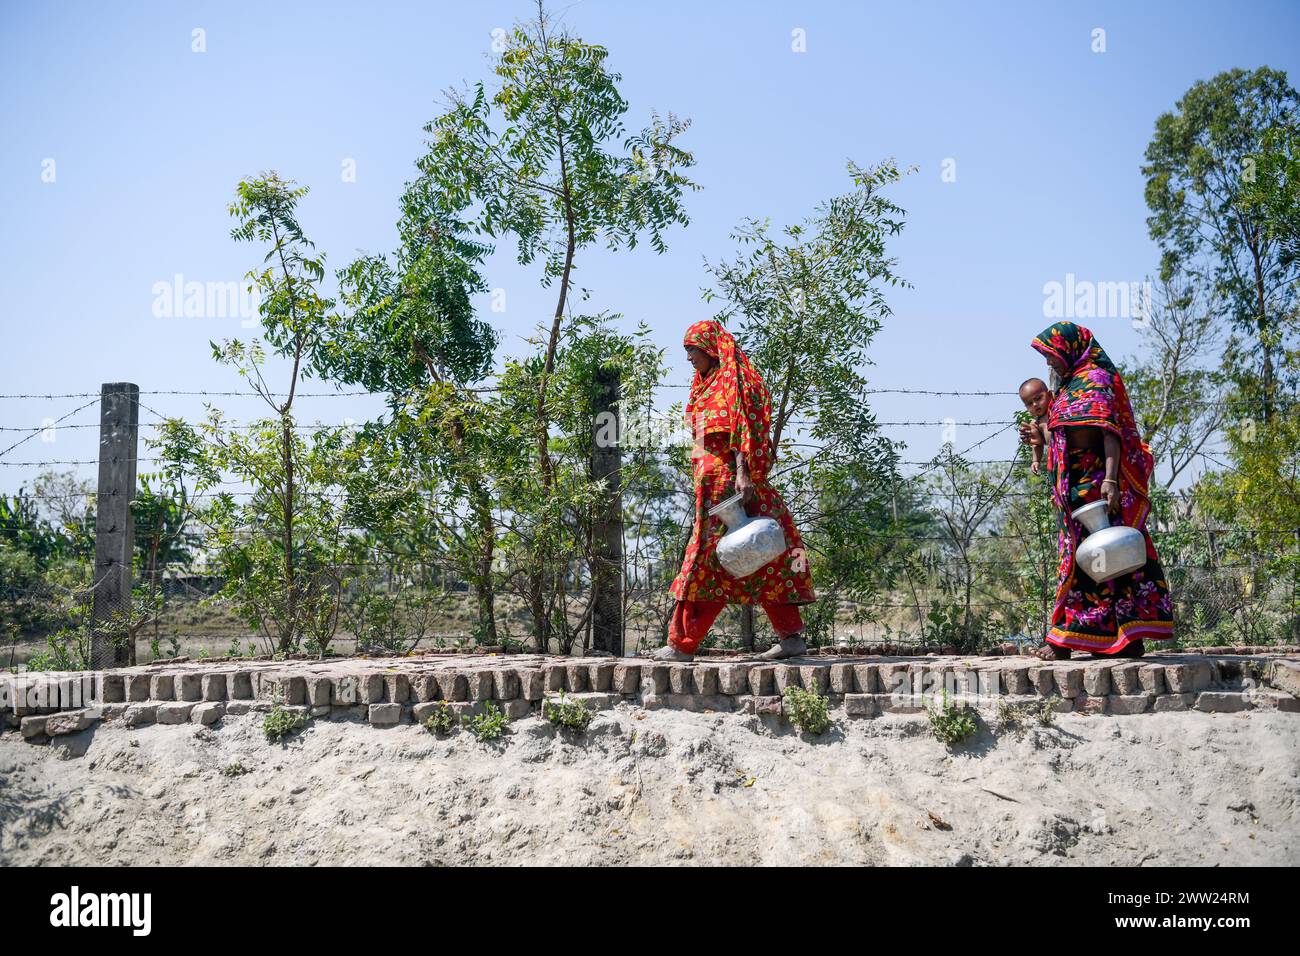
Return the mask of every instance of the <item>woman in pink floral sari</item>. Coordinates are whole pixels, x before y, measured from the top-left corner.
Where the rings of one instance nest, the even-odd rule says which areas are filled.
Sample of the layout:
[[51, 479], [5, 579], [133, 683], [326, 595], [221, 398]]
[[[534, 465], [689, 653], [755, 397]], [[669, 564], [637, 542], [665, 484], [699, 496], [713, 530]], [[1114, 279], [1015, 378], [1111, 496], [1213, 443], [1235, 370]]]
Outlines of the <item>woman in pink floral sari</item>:
[[[1030, 343], [1044, 356], [1059, 387], [1053, 384], [1055, 395], [1048, 413], [1047, 463], [1053, 501], [1058, 511], [1060, 563], [1056, 599], [1046, 646], [1037, 653], [1048, 659], [1067, 659], [1073, 649], [1107, 656], [1142, 657], [1146, 641], [1173, 639], [1172, 602], [1163, 570], [1145, 523], [1150, 509], [1148, 487], [1154, 464], [1149, 447], [1141, 440], [1121, 374], [1087, 329], [1067, 321], [1052, 325]], [[1083, 505], [1104, 498], [1113, 521], [1140, 530], [1146, 540], [1147, 564], [1136, 571], [1104, 583], [1094, 582], [1076, 567], [1075, 552], [1085, 532], [1070, 514]], [[1030, 444], [1043, 443], [1041, 432], [1032, 426], [1021, 428], [1021, 441]]]

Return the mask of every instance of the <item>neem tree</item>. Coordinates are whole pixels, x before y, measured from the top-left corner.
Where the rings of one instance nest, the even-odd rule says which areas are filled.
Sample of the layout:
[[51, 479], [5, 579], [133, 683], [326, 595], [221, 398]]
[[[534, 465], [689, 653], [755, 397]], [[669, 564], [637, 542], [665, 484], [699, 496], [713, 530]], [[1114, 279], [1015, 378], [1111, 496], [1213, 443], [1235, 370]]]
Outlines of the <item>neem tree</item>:
[[366, 524], [391, 564], [410, 560], [421, 573], [428, 568], [429, 534], [444, 543], [447, 556], [475, 589], [478, 607], [477, 638], [483, 643], [497, 643], [493, 562], [497, 537], [492, 498], [493, 483], [485, 455], [498, 436], [489, 421], [494, 407], [471, 387], [490, 371], [497, 341], [496, 330], [475, 316], [471, 295], [487, 288], [478, 270], [491, 247], [472, 240], [442, 195], [423, 177], [404, 189], [398, 231], [399, 245], [394, 255], [363, 255], [338, 274], [344, 308], [335, 319], [324, 352], [327, 371], [336, 380], [388, 394], [390, 417], [387, 428], [374, 429], [368, 465], [377, 484], [403, 490], [369, 515]]
[[733, 235], [742, 248], [733, 260], [707, 264], [716, 286], [705, 297], [721, 305], [717, 318], [732, 328], [770, 388], [773, 411], [773, 440], [779, 455], [771, 476], [780, 481], [788, 504], [802, 530], [808, 557], [827, 572], [819, 602], [808, 610], [816, 618], [806, 621], [813, 638], [830, 625], [841, 600], [865, 601], [886, 577], [890, 547], [868, 534], [888, 522], [898, 454], [895, 446], [880, 433], [870, 406], [866, 374], [867, 348], [891, 311], [886, 300], [887, 289], [908, 284], [896, 273], [896, 260], [888, 253], [888, 241], [903, 230], [906, 213], [885, 194], [903, 175], [891, 160], [867, 169], [848, 164], [853, 189], [818, 206], [812, 216], [774, 236], [767, 221], [747, 220]]
[[679, 171], [694, 164], [691, 155], [673, 144], [689, 124], [670, 115], [665, 122], [653, 115], [650, 125], [635, 135], [627, 135], [622, 118], [629, 108], [616, 87], [622, 76], [606, 70], [607, 50], [565, 33], [554, 25], [539, 0], [537, 18], [514, 27], [494, 68], [498, 83], [491, 93], [479, 82], [468, 92], [449, 92], [450, 108], [425, 127], [433, 137], [419, 165], [423, 175], [449, 206], [469, 210], [468, 222], [477, 231], [491, 236], [514, 235], [520, 264], [542, 261], [542, 283], [558, 290], [537, 385], [535, 441], [543, 488], [551, 486], [552, 464], [547, 449], [551, 415], [546, 397], [570, 298], [577, 251], [600, 240], [610, 249], [633, 248], [644, 236], [659, 253], [665, 249], [664, 232], [670, 225], [689, 222], [681, 203], [683, 191], [698, 188]]

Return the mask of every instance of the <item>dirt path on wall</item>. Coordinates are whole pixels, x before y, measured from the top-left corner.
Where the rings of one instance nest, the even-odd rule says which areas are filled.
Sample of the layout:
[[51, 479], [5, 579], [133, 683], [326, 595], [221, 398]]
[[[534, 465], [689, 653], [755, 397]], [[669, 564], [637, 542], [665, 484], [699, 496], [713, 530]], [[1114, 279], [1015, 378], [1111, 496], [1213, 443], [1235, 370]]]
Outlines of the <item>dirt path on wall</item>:
[[[1290, 714], [1154, 714], [1132, 717], [1061, 716], [1054, 727], [980, 737], [953, 753], [931, 738], [924, 718], [893, 716], [840, 722], [816, 742], [750, 716], [622, 709], [598, 715], [585, 739], [559, 735], [536, 717], [517, 722], [504, 741], [482, 745], [464, 732], [441, 740], [412, 725], [382, 730], [358, 723], [322, 721], [284, 745], [266, 743], [255, 715], [226, 719], [214, 729], [155, 725], [132, 731], [110, 723], [49, 746], [26, 745], [11, 732], [0, 738], [0, 864], [679, 864], [1266, 864], [1300, 864], [1300, 719]], [[236, 762], [248, 772], [233, 777], [221, 772]]]

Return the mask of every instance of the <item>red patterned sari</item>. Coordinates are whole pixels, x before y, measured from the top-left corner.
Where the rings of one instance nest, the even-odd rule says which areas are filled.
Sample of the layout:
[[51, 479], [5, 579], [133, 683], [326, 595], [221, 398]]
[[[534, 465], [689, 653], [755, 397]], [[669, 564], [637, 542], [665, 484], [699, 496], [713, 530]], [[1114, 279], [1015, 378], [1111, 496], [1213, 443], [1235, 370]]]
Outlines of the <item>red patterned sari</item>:
[[[771, 402], [765, 383], [723, 325], [711, 320], [693, 324], [688, 330], [683, 344], [696, 346], [719, 360], [716, 368], [705, 378], [696, 373], [686, 408], [687, 423], [696, 437], [693, 459], [695, 510], [693, 531], [680, 572], [673, 581], [669, 592], [680, 602], [706, 602], [775, 605], [800, 605], [816, 599], [800, 535], [784, 502], [767, 478], [775, 454], [770, 440]], [[741, 451], [756, 491], [755, 500], [746, 507], [747, 514], [774, 517], [782, 526], [788, 547], [785, 553], [743, 580], [734, 578], [721, 567], [715, 554], [718, 541], [727, 530], [720, 517], [709, 517], [707, 511], [734, 493], [736, 476], [735, 453]]]
[[[1148, 491], [1154, 463], [1149, 447], [1140, 438], [1122, 376], [1087, 328], [1061, 321], [1034, 338], [1031, 346], [1042, 354], [1059, 359], [1069, 371], [1049, 410], [1047, 461], [1054, 503], [1058, 511], [1060, 560], [1056, 600], [1047, 641], [1059, 647], [1104, 654], [1117, 654], [1133, 641], [1173, 639], [1172, 601], [1164, 573], [1145, 523], [1150, 509]], [[1136, 571], [1099, 585], [1077, 569], [1074, 555], [1085, 530], [1070, 514], [1083, 505], [1101, 499], [1105, 466], [1104, 455], [1097, 450], [1068, 448], [1067, 428], [1094, 427], [1119, 437], [1121, 452], [1118, 478], [1121, 510], [1117, 523], [1138, 529], [1146, 540], [1147, 564]]]

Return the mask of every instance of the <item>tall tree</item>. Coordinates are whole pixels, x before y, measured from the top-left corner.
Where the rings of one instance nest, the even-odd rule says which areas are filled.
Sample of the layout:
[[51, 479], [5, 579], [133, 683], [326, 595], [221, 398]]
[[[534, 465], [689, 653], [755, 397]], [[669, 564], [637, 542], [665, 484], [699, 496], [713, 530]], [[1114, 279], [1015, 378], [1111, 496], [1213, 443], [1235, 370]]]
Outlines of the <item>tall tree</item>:
[[1229, 342], [1225, 358], [1243, 397], [1266, 420], [1275, 412], [1279, 356], [1284, 348], [1282, 318], [1290, 312], [1296, 300], [1300, 261], [1266, 225], [1266, 210], [1249, 189], [1260, 174], [1258, 158], [1269, 130], [1295, 123], [1300, 111], [1300, 99], [1283, 72], [1262, 67], [1253, 71], [1234, 69], [1192, 86], [1171, 111], [1160, 116], [1145, 156], [1146, 200], [1152, 214], [1148, 219], [1149, 232], [1162, 248], [1162, 278], [1169, 279], [1182, 272], [1199, 281], [1209, 281], [1223, 304], [1223, 313], [1237, 334]]
[[[165, 419], [151, 445], [158, 453], [160, 478], [176, 488], [189, 477], [196, 491], [187, 500], [211, 495], [210, 504], [192, 517], [203, 525], [226, 583], [224, 593], [233, 599], [240, 614], [276, 652], [297, 651], [304, 641], [323, 654], [335, 631], [346, 570], [336, 559], [346, 533], [350, 475], [356, 471], [357, 451], [347, 428], [309, 427], [310, 434], [296, 421], [295, 402], [301, 382], [327, 367], [326, 346], [334, 302], [320, 292], [326, 266], [299, 224], [297, 206], [307, 190], [270, 172], [241, 181], [228, 211], [237, 223], [231, 234], [236, 241], [260, 243], [268, 248], [260, 266], [246, 275], [258, 292], [263, 341], [210, 343], [214, 360], [235, 369], [269, 408], [271, 416], [239, 425], [228, 423], [220, 411], [209, 406], [207, 420], [196, 427], [180, 419]], [[289, 365], [284, 391], [274, 390], [264, 374], [267, 347]], [[232, 481], [252, 486], [247, 492], [217, 491]], [[376, 489], [359, 489], [356, 497], [371, 498]]]
[[[852, 601], [868, 596], [884, 578], [882, 556], [890, 548], [865, 544], [856, 549], [853, 566], [828, 546], [842, 542], [844, 528], [879, 528], [893, 491], [898, 451], [878, 430], [870, 406], [866, 374], [868, 346], [891, 312], [885, 294], [892, 287], [905, 285], [886, 246], [903, 229], [905, 213], [885, 193], [903, 175], [891, 160], [868, 169], [848, 164], [854, 188], [820, 205], [809, 219], [786, 228], [784, 236], [774, 236], [767, 222], [749, 219], [733, 235], [743, 248], [733, 260], [706, 265], [717, 285], [704, 296], [722, 306], [716, 318], [731, 326], [770, 388], [773, 411], [773, 441], [779, 458], [772, 474], [791, 492], [786, 501], [803, 528], [805, 546], [822, 560], [837, 562], [836, 588]], [[838, 602], [833, 590], [817, 609], [829, 623]]]
[[521, 264], [542, 260], [542, 284], [558, 288], [537, 387], [536, 432], [538, 463], [544, 483], [549, 485], [547, 393], [572, 289], [577, 251], [600, 240], [608, 249], [633, 248], [645, 234], [656, 251], [663, 252], [667, 227], [689, 222], [681, 202], [684, 190], [698, 188], [679, 171], [694, 164], [692, 156], [673, 143], [690, 124], [671, 115], [665, 121], [654, 115], [648, 128], [628, 136], [622, 119], [629, 108], [617, 89], [622, 76], [607, 69], [608, 51], [566, 32], [552, 21], [539, 0], [536, 19], [515, 26], [493, 69], [498, 82], [491, 94], [480, 81], [468, 92], [449, 92], [450, 108], [425, 128], [433, 137], [419, 167], [435, 189], [457, 207], [473, 207], [472, 228], [491, 236], [514, 234]]
[[[428, 178], [422, 176], [403, 190], [398, 249], [392, 257], [364, 254], [338, 274], [345, 309], [334, 319], [324, 350], [324, 371], [337, 380], [388, 393], [392, 426], [383, 437], [385, 448], [402, 459], [401, 482], [436, 487], [449, 496], [437, 504], [468, 512], [464, 523], [435, 520], [455, 553], [454, 557], [476, 591], [478, 607], [477, 639], [488, 645], [498, 642], [492, 564], [497, 534], [492, 508], [491, 481], [484, 469], [481, 442], [490, 430], [466, 428], [466, 420], [482, 421], [489, 408], [471, 386], [488, 374], [498, 338], [491, 325], [475, 316], [471, 295], [487, 288], [479, 270], [491, 247], [466, 237], [467, 228]], [[427, 496], [416, 495], [408, 502], [412, 508], [429, 507]]]

